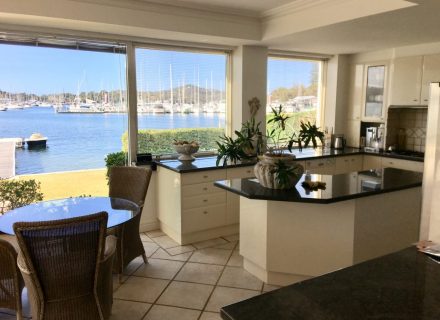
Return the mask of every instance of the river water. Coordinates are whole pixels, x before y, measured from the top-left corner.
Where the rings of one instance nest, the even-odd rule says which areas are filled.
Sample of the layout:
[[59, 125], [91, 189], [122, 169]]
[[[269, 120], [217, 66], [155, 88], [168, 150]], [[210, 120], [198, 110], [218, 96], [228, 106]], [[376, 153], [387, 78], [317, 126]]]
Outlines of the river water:
[[[20, 137], [25, 138], [37, 131], [48, 138], [47, 148], [43, 150], [16, 149], [16, 174], [24, 174], [41, 173], [101, 168], [105, 166], [104, 159], [108, 153], [120, 151], [122, 147], [121, 136], [127, 129], [127, 114], [56, 114], [52, 108], [30, 108], [22, 110], [9, 110], [5, 112], [0, 112], [0, 138]], [[141, 114], [138, 118], [138, 129], [161, 129], [207, 127], [224, 127], [225, 121], [225, 114], [155, 114]]]

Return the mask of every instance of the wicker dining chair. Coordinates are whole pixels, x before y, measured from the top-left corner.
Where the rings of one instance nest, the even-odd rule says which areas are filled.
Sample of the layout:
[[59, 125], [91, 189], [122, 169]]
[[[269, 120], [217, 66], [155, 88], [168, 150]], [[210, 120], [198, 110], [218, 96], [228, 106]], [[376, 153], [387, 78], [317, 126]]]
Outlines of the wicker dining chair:
[[27, 288], [31, 307], [32, 319], [37, 320], [55, 319], [59, 320], [106, 319], [110, 317], [113, 298], [113, 284], [112, 269], [113, 259], [116, 248], [116, 239], [112, 236], [105, 237], [108, 214], [105, 212], [69, 219], [45, 222], [19, 222], [14, 224], [14, 229], [20, 249], [17, 262]]
[[7, 240], [3, 239], [2, 234], [0, 237], [0, 307], [15, 310], [17, 319], [22, 320], [22, 302], [21, 298], [24, 285], [23, 279], [17, 265], [17, 252], [14, 246]]
[[139, 233], [139, 229], [142, 211], [152, 173], [151, 169], [136, 167], [129, 167], [115, 166], [109, 168], [109, 196], [129, 200], [139, 205], [140, 211], [138, 215], [129, 221], [115, 228], [112, 231], [118, 239], [114, 270], [118, 273], [121, 281], [121, 276], [124, 269], [132, 260], [139, 256], [143, 257], [144, 263], [147, 263], [145, 252]]

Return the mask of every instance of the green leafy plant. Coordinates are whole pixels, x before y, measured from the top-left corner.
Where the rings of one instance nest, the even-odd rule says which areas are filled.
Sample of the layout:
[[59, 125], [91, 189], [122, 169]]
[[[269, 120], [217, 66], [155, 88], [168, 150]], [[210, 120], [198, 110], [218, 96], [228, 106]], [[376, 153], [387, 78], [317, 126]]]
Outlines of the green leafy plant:
[[216, 162], [217, 167], [223, 159], [223, 166], [226, 165], [228, 160], [234, 163], [242, 159], [247, 157], [247, 156], [242, 147], [242, 138], [238, 137], [239, 138], [234, 139], [225, 135], [220, 137], [221, 142], [217, 141], [218, 150]]
[[299, 144], [300, 150], [302, 147], [302, 143], [304, 143], [304, 147], [308, 147], [310, 143], [311, 142], [312, 142], [313, 148], [317, 148], [318, 144], [318, 139], [323, 145], [324, 141], [324, 132], [320, 130], [319, 129], [316, 125], [317, 124], [312, 124], [308, 121], [309, 122], [305, 123], [301, 121], [300, 127], [299, 138]]
[[291, 185], [291, 181], [293, 177], [297, 177], [297, 175], [294, 170], [294, 168], [286, 164], [284, 161], [278, 160], [275, 164], [274, 168], [270, 171], [275, 177], [276, 180], [279, 185], [283, 188], [287, 188], [292, 187]]
[[282, 105], [280, 104], [278, 108], [278, 109], [272, 107], [271, 110], [272, 110], [272, 114], [271, 118], [267, 121], [268, 124], [272, 123], [279, 127], [282, 131], [286, 130], [286, 123], [287, 121], [290, 117], [286, 114], [284, 113]]
[[43, 200], [43, 195], [40, 191], [41, 184], [32, 179], [30, 180], [0, 180], [0, 211], [2, 214], [9, 210], [13, 209], [30, 204], [34, 202], [41, 201]]
[[127, 164], [127, 153], [122, 151], [118, 152], [112, 153], [110, 153], [106, 156], [105, 161], [107, 169], [106, 175], [108, 180], [109, 172], [109, 168], [113, 166], [126, 166]]

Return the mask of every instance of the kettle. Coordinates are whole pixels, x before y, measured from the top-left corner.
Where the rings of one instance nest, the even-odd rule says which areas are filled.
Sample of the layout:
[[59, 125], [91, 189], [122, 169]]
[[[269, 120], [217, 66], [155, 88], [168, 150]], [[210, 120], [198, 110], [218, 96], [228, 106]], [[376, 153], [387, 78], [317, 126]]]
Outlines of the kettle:
[[346, 141], [343, 136], [336, 136], [334, 139], [334, 149], [344, 149], [346, 142]]

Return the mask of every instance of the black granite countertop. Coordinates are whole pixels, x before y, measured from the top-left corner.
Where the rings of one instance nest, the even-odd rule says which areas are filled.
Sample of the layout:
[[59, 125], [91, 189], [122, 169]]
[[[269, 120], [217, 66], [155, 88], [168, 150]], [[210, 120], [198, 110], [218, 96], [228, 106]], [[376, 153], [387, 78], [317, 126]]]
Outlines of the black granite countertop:
[[256, 179], [237, 179], [217, 181], [213, 184], [218, 187], [245, 197], [250, 199], [310, 203], [331, 203], [363, 197], [417, 187], [422, 185], [423, 174], [416, 172], [392, 168], [383, 168], [374, 170], [355, 172], [345, 174], [333, 175], [320, 175], [312, 174], [312, 181], [321, 181], [326, 183], [326, 190], [308, 191], [303, 188], [301, 184], [304, 180], [304, 174], [294, 188], [287, 190], [277, 190], [266, 188], [260, 185]]
[[[298, 160], [306, 160], [344, 156], [357, 155], [365, 154], [379, 156], [423, 162], [423, 158], [384, 152], [369, 152], [354, 148], [346, 148], [342, 150], [332, 149], [326, 149], [318, 148], [316, 149], [308, 148], [301, 151], [297, 150], [292, 152]], [[211, 156], [209, 157], [200, 157], [191, 162], [182, 162], [178, 160], [162, 160], [154, 161], [157, 165], [179, 173], [184, 173], [208, 170], [223, 169], [226, 167], [224, 165], [216, 166], [216, 156]], [[226, 165], [227, 168], [250, 166], [253, 166], [256, 162], [254, 159], [249, 161], [243, 161], [235, 163], [230, 163]]]
[[378, 319], [421, 320], [440, 320], [440, 265], [429, 257], [419, 252], [414, 248], [409, 248], [404, 250], [312, 279], [291, 285], [238, 303], [223, 307], [221, 311], [221, 317], [225, 320], [369, 320]]

